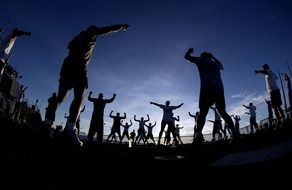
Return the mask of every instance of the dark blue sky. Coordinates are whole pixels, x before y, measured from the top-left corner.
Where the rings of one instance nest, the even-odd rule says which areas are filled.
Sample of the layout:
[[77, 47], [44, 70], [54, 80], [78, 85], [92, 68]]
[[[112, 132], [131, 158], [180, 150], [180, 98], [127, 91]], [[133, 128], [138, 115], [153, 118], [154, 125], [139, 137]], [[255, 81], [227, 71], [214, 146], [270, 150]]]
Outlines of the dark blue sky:
[[[22, 83], [29, 86], [26, 96], [32, 103], [35, 99], [40, 98], [42, 115], [47, 104], [47, 99], [53, 91], [57, 91], [60, 67], [68, 52], [66, 48], [70, 40], [82, 30], [93, 24], [103, 26], [126, 23], [130, 25], [129, 30], [98, 38], [97, 42], [89, 68], [89, 88], [86, 94], [92, 89], [95, 97], [99, 92], [103, 92], [106, 98], [111, 97], [113, 93], [117, 93], [117, 99], [105, 109], [106, 134], [112, 122], [107, 116], [111, 110], [118, 112], [126, 112], [131, 120], [135, 113], [138, 118], [148, 113], [152, 122], [157, 121], [159, 125], [163, 113], [159, 108], [149, 104], [150, 100], [161, 104], [170, 99], [172, 105], [177, 105], [183, 102], [185, 106], [175, 111], [175, 115], [180, 115], [181, 119], [180, 125], [186, 127], [180, 132], [187, 135], [192, 133], [193, 121], [186, 113], [198, 111], [198, 99], [200, 83], [197, 68], [184, 60], [183, 56], [189, 47], [194, 47], [196, 56], [203, 51], [211, 51], [223, 64], [226, 70], [222, 71], [228, 113], [242, 115], [242, 126], [249, 120], [244, 114], [245, 110], [241, 104], [252, 102], [258, 106], [258, 120], [262, 119], [267, 116], [266, 106], [263, 98], [267, 97], [263, 75], [254, 75], [254, 70], [260, 68], [265, 63], [269, 64], [274, 71], [278, 70], [288, 72], [286, 63], [292, 63], [292, 2], [280, 0], [262, 1], [251, 0], [243, 1], [211, 0], [194, 1], [169, 0], [125, 1], [119, 0], [89, 1], [85, 0], [53, 1], [5, 0], [1, 2], [0, 24], [5, 30], [3, 35], [8, 34], [14, 26], [32, 32], [32, 37], [22, 37], [17, 40], [14, 47], [11, 63], [23, 76]], [[93, 106], [85, 99], [86, 110], [81, 116], [83, 131], [87, 132]], [[72, 92], [57, 112], [58, 116], [57, 124], [64, 120], [63, 115], [67, 111], [72, 98]], [[213, 120], [213, 114], [210, 110], [209, 118]], [[157, 134], [159, 127], [155, 127], [153, 132]], [[138, 125], [134, 122], [133, 129], [137, 129]]]

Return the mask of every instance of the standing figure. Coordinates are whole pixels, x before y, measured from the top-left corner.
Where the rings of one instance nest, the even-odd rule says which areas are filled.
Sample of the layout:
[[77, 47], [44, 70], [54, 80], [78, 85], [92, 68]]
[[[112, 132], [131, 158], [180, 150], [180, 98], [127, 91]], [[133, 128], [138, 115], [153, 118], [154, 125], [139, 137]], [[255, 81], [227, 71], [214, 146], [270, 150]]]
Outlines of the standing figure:
[[152, 140], [154, 144], [156, 144], [154, 139], [153, 132], [153, 127], [157, 126], [156, 125], [156, 120], [155, 122], [152, 126], [152, 123], [149, 123], [149, 125], [146, 125], [146, 123], [144, 124], [147, 128], [147, 134], [146, 138], [147, 144], [149, 144], [148, 139], [151, 139]]
[[[11, 33], [7, 37], [3, 38], [2, 38], [0, 34], [0, 69], [0, 75], [3, 74], [4, 70], [8, 63], [8, 61], [12, 54], [11, 55], [11, 51], [17, 38], [17, 37], [26, 35], [29, 36], [31, 35], [31, 32], [28, 32], [17, 29], [19, 28], [14, 28]], [[0, 32], [1, 34], [3, 30], [3, 29], [1, 27]], [[0, 80], [1, 82], [1, 77]]]
[[138, 122], [139, 124], [138, 133], [136, 139], [134, 143], [136, 144], [138, 140], [138, 145], [142, 139], [145, 145], [146, 139], [146, 132], [144, 127], [146, 122], [148, 122], [150, 119], [148, 114], [147, 113], [147, 118], [148, 119], [144, 120], [144, 117], [140, 117], [142, 118], [139, 120], [136, 119], [136, 115], [134, 115], [134, 121]]
[[122, 141], [125, 136], [126, 136], [129, 142], [130, 138], [128, 130], [130, 130], [128, 129], [132, 126], [132, 122], [130, 119], [130, 125], [127, 121], [125, 125], [124, 126], [121, 122], [121, 126], [124, 127], [124, 130], [122, 134], [122, 139], [121, 137]]
[[262, 74], [265, 76], [266, 86], [268, 93], [269, 91], [271, 103], [275, 114], [278, 122], [280, 123], [282, 118], [283, 120], [285, 117], [283, 110], [281, 107], [282, 103], [280, 89], [278, 88], [277, 81], [278, 77], [276, 75], [270, 68], [267, 63], [262, 66], [263, 68], [263, 70], [255, 70], [255, 74], [261, 73]]
[[46, 126], [48, 130], [49, 135], [53, 134], [52, 133], [52, 126], [55, 120], [55, 111], [53, 111], [57, 108], [53, 107], [57, 105], [57, 94], [54, 92], [48, 100], [48, 106], [46, 107], [45, 116], [45, 121], [44, 121]]
[[290, 77], [285, 73], [282, 73], [284, 80], [287, 81], [288, 99], [289, 97], [289, 109], [290, 107], [289, 112], [289, 118], [291, 118], [292, 108], [292, 89]]
[[246, 113], [250, 115], [250, 123], [251, 133], [255, 132], [254, 131], [254, 127], [257, 132], [259, 129], [258, 125], [256, 121], [256, 107], [252, 104], [254, 103], [249, 103], [249, 106], [243, 105], [246, 109], [249, 109], [249, 111], [250, 112]]
[[122, 25], [116, 25], [104, 27], [99, 27], [92, 25], [75, 37], [73, 39], [68, 46], [69, 52], [68, 56], [64, 60], [61, 70], [60, 75], [58, 93], [58, 102], [56, 108], [64, 101], [67, 96], [68, 92], [72, 89], [74, 90], [74, 98], [70, 105], [69, 114], [69, 119], [64, 130], [70, 137], [73, 143], [80, 146], [83, 144], [78, 137], [76, 131], [76, 122], [78, 117], [80, 113], [80, 108], [82, 104], [84, 93], [84, 91], [88, 88], [87, 69], [92, 56], [93, 50], [96, 44], [96, 40], [98, 36], [100, 36], [128, 29], [127, 23]]
[[189, 112], [188, 112], [190, 117], [193, 117], [194, 119], [195, 124], [194, 125], [193, 141], [192, 144], [196, 143], [195, 142], [196, 133], [197, 129], [196, 130], [197, 126], [197, 120], [199, 113], [200, 112], [196, 112], [196, 113], [197, 114], [193, 115]]
[[111, 132], [106, 141], [107, 141], [108, 144], [108, 142], [111, 137], [115, 135], [115, 133], [117, 133], [120, 141], [119, 140], [120, 144], [122, 139], [121, 136], [121, 130], [120, 132], [121, 121], [122, 119], [126, 119], [126, 114], [125, 112], [123, 117], [121, 117], [119, 112], [115, 115], [117, 116], [114, 116], [112, 115], [113, 111], [111, 111], [109, 116], [112, 118], [113, 118], [113, 124], [111, 130]]
[[[183, 129], [185, 127], [179, 127], [179, 124], [176, 124], [175, 131], [175, 135], [179, 143], [180, 142], [182, 144], [183, 144], [183, 140], [182, 142], [180, 134], [180, 129]], [[172, 142], [175, 143], [175, 141]]]
[[20, 122], [20, 118], [21, 110], [22, 108], [25, 95], [25, 90], [26, 92], [27, 87], [25, 87], [22, 85], [20, 85], [17, 91], [15, 99], [15, 104], [14, 109], [12, 115], [12, 119], [17, 122], [19, 123]]
[[268, 115], [269, 123], [269, 127], [273, 127], [274, 123], [273, 114], [272, 105], [270, 100], [265, 99], [265, 101], [268, 107]]
[[190, 48], [185, 54], [184, 58], [190, 62], [196, 64], [198, 68], [201, 82], [199, 102], [199, 106], [200, 110], [197, 120], [197, 128], [195, 140], [196, 143], [200, 143], [204, 140], [203, 136], [202, 131], [206, 121], [206, 117], [208, 113], [210, 106], [215, 105], [219, 113], [231, 129], [233, 134], [233, 138], [238, 137], [234, 130], [234, 124], [230, 116], [226, 111], [225, 104], [225, 100], [223, 83], [221, 77], [220, 71], [223, 70], [223, 66], [219, 60], [214, 57], [211, 53], [205, 52], [201, 53], [200, 57], [196, 57], [191, 55], [193, 52], [193, 48]]
[[103, 99], [103, 95], [101, 92], [98, 97], [99, 98], [93, 98], [91, 97], [92, 93], [92, 91], [89, 92], [88, 100], [93, 103], [93, 110], [91, 119], [90, 124], [89, 131], [87, 136], [90, 141], [92, 141], [95, 134], [96, 132], [97, 134], [97, 141], [98, 143], [102, 143], [104, 130], [104, 111], [106, 104], [113, 102], [116, 96], [116, 94], [113, 94], [113, 97], [109, 99]]
[[173, 110], [179, 108], [184, 104], [182, 103], [177, 106], [170, 106], [170, 101], [166, 101], [165, 105], [160, 104], [152, 102], [149, 103], [152, 104], [161, 108], [162, 110], [163, 108], [163, 117], [161, 123], [161, 128], [159, 134], [158, 145], [160, 145], [160, 143], [161, 137], [164, 131], [165, 126], [168, 125], [168, 127], [172, 125], [173, 123]]

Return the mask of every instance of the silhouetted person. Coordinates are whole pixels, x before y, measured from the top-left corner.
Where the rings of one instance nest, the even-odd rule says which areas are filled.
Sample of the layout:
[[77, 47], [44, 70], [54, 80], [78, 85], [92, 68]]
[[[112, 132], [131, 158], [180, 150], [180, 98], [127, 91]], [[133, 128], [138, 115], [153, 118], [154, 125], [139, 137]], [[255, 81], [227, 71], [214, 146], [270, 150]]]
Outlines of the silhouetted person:
[[269, 91], [271, 103], [275, 113], [278, 122], [280, 122], [282, 121], [280, 120], [285, 118], [283, 111], [281, 107], [282, 103], [280, 89], [278, 88], [277, 81], [278, 78], [274, 72], [269, 68], [268, 64], [265, 64], [261, 67], [263, 67], [263, 70], [255, 70], [255, 74], [261, 73], [261, 74], [265, 75], [266, 86], [268, 93]]
[[249, 110], [248, 114], [250, 115], [250, 123], [251, 133], [255, 132], [254, 131], [254, 127], [257, 132], [259, 129], [258, 125], [256, 121], [256, 107], [251, 103], [249, 103], [249, 106], [243, 105], [245, 108]]
[[13, 120], [19, 123], [20, 121], [21, 107], [23, 104], [24, 99], [25, 95], [25, 90], [26, 92], [27, 87], [25, 87], [22, 85], [20, 85], [16, 93], [15, 102], [14, 110], [13, 111], [12, 116]]
[[240, 123], [239, 122], [241, 119], [239, 115], [232, 115], [232, 116], [234, 119], [235, 126], [235, 130], [236, 130], [239, 135], [240, 133]]
[[152, 126], [152, 123], [149, 123], [149, 125], [146, 125], [146, 123], [144, 124], [147, 128], [147, 133], [146, 140], [149, 145], [148, 139], [151, 139], [152, 140], [154, 144], [156, 144], [154, 139], [153, 132], [153, 127], [157, 126], [156, 125], [156, 120], [155, 122]]
[[109, 99], [103, 99], [103, 95], [101, 92], [98, 97], [99, 98], [93, 98], [91, 97], [92, 93], [92, 91], [89, 92], [88, 100], [93, 103], [93, 111], [90, 123], [89, 131], [87, 136], [89, 140], [93, 140], [95, 133], [97, 133], [97, 141], [98, 143], [102, 143], [104, 130], [104, 110], [107, 103], [109, 103], [113, 102], [116, 96], [116, 94], [113, 94], [113, 97]]
[[268, 107], [268, 114], [269, 126], [272, 127], [273, 127], [274, 124], [273, 113], [271, 101], [270, 101], [266, 99], [265, 100], [265, 101]]
[[175, 135], [179, 143], [180, 142], [182, 145], [183, 143], [182, 139], [181, 141], [180, 133], [180, 129], [183, 129], [185, 127], [179, 127], [179, 124], [176, 124], [175, 131]]
[[52, 128], [51, 128], [55, 120], [55, 112], [56, 108], [54, 106], [58, 105], [57, 104], [57, 95], [54, 91], [54, 93], [52, 93], [52, 95], [48, 100], [48, 104], [46, 108], [45, 115], [45, 124], [48, 130], [49, 135], [53, 134], [52, 133]]
[[161, 128], [159, 133], [158, 144], [159, 146], [161, 138], [161, 137], [163, 133], [165, 126], [168, 125], [168, 127], [173, 124], [173, 112], [171, 112], [175, 109], [180, 108], [183, 104], [182, 102], [180, 105], [176, 106], [170, 106], [170, 101], [166, 101], [165, 105], [160, 104], [152, 102], [149, 103], [157, 106], [161, 108], [162, 110], [163, 108], [163, 117], [161, 123]]
[[92, 56], [93, 50], [96, 44], [96, 40], [98, 36], [100, 36], [127, 29], [128, 25], [125, 24], [121, 25], [116, 25], [104, 27], [97, 27], [92, 25], [75, 37], [70, 42], [68, 46], [69, 53], [63, 62], [60, 74], [58, 94], [58, 105], [62, 103], [68, 94], [69, 90], [74, 89], [74, 98], [70, 106], [69, 113], [69, 120], [64, 130], [68, 134], [71, 136], [72, 142], [80, 146], [82, 143], [76, 134], [76, 122], [80, 112], [80, 109], [83, 99], [84, 92], [88, 87], [87, 71], [88, 65]]
[[134, 129], [130, 134], [130, 138], [133, 143], [135, 142], [135, 140], [136, 134]]
[[127, 121], [125, 125], [124, 126], [121, 122], [121, 126], [125, 129], [123, 131], [121, 140], [123, 140], [124, 137], [127, 137], [128, 140], [130, 140], [129, 132], [128, 132], [130, 127], [132, 126], [132, 122], [130, 119], [130, 125]]
[[125, 112], [123, 117], [120, 116], [120, 113], [117, 113], [116, 116], [114, 116], [112, 115], [113, 111], [111, 111], [109, 116], [112, 118], [113, 118], [113, 124], [111, 130], [111, 132], [107, 139], [107, 143], [110, 138], [111, 137], [117, 133], [119, 138], [121, 144], [121, 130], [120, 132], [121, 121], [122, 119], [126, 119], [126, 114]]
[[200, 143], [203, 141], [203, 136], [202, 131], [205, 124], [207, 113], [208, 115], [209, 107], [215, 103], [215, 105], [219, 113], [231, 129], [233, 134], [233, 138], [236, 138], [238, 136], [234, 130], [234, 124], [231, 118], [228, 114], [225, 109], [225, 102], [223, 82], [222, 81], [220, 71], [224, 69], [220, 61], [214, 57], [211, 53], [207, 52], [201, 53], [200, 57], [196, 57], [191, 55], [193, 52], [193, 48], [190, 48], [185, 54], [184, 58], [190, 62], [196, 64], [198, 68], [201, 82], [200, 92], [199, 105], [200, 111], [197, 120], [197, 128], [195, 142]]
[[288, 99], [289, 97], [289, 109], [290, 107], [289, 111], [290, 111], [289, 117], [291, 118], [292, 106], [292, 89], [290, 77], [285, 73], [282, 73], [284, 80], [287, 81]]
[[138, 133], [136, 138], [135, 143], [136, 144], [138, 140], [138, 145], [142, 139], [145, 145], [146, 139], [146, 132], [144, 127], [146, 122], [148, 122], [150, 119], [148, 114], [147, 113], [147, 118], [148, 119], [144, 120], [144, 117], [140, 117], [142, 118], [139, 120], [136, 119], [136, 115], [134, 115], [134, 121], [138, 122], [139, 124], [138, 132], [136, 133]]
[[197, 113], [194, 115], [193, 115], [189, 112], [188, 112], [190, 117], [193, 117], [194, 119], [195, 124], [194, 125], [193, 141], [192, 143], [195, 143], [195, 140], [194, 142], [196, 135], [196, 134], [197, 128], [196, 130], [197, 126], [197, 117], [198, 119], [199, 112], [195, 112]]
[[214, 120], [206, 120], [208, 121], [212, 123], [213, 123], [212, 136], [212, 142], [216, 140], [216, 135], [218, 135], [218, 139], [222, 139], [222, 133], [220, 131], [220, 125], [222, 129], [221, 119], [220, 121], [216, 120], [212, 121]]
[[218, 134], [220, 139], [222, 139], [222, 132], [224, 136], [224, 138], [227, 138], [226, 131], [223, 130], [221, 117], [216, 108], [211, 106], [210, 108], [214, 111], [214, 121], [207, 120], [209, 121], [213, 123], [214, 123], [213, 128], [213, 140], [215, 140], [215, 135]]
[[80, 114], [85, 111], [85, 104], [82, 109], [81, 108], [80, 113], [77, 119], [76, 123], [77, 133], [79, 137], [80, 134]]
[[180, 121], [180, 117], [179, 116], [175, 117], [174, 118], [173, 113], [171, 113], [171, 116], [170, 121], [168, 125], [168, 127], [165, 133], [165, 137], [164, 144], [166, 145], [170, 145], [171, 139], [170, 133], [171, 135], [172, 133], [173, 139], [173, 141], [175, 145], [178, 145], [179, 144], [177, 138], [175, 131], [175, 121]]
[[[11, 55], [11, 51], [17, 38], [18, 37], [26, 35], [29, 36], [31, 35], [31, 32], [27, 32], [22, 30], [17, 29], [19, 28], [14, 28], [11, 33], [7, 36], [3, 38], [2, 38], [0, 34], [0, 62], [1, 60], [0, 69], [0, 74], [3, 74], [5, 67], [8, 63], [8, 61]], [[4, 29], [1, 29], [1, 33], [3, 30]], [[1, 77], [0, 80], [1, 82]]]

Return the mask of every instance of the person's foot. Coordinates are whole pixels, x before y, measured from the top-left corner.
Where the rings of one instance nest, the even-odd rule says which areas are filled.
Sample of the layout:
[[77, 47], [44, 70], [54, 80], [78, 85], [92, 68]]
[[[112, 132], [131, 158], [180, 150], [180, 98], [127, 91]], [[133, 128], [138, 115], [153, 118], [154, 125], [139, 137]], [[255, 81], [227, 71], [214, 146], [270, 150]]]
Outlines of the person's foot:
[[193, 144], [202, 144], [200, 143], [204, 142], [204, 137], [202, 133], [196, 133], [194, 140], [193, 139]]
[[67, 124], [63, 131], [68, 137], [72, 143], [76, 145], [81, 147], [82, 145], [83, 147], [83, 142], [80, 140], [77, 129], [72, 126], [70, 126], [70, 123], [68, 126], [68, 122]]

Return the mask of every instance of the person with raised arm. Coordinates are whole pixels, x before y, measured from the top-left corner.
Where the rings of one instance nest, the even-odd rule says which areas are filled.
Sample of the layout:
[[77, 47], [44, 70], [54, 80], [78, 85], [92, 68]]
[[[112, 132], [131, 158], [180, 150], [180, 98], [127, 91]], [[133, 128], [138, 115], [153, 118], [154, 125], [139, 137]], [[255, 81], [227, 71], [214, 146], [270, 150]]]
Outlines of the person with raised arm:
[[173, 122], [173, 110], [174, 110], [181, 107], [184, 104], [182, 103], [177, 106], [170, 106], [170, 102], [168, 99], [165, 104], [165, 105], [160, 104], [153, 102], [151, 102], [149, 103], [159, 107], [163, 110], [163, 117], [161, 123], [161, 128], [159, 134], [158, 143], [156, 144], [160, 145], [161, 137], [163, 133], [166, 126], [166, 125], [171, 126], [172, 126]]
[[199, 114], [197, 120], [197, 128], [196, 135], [194, 139], [195, 144], [200, 144], [204, 139], [202, 132], [204, 126], [206, 121], [206, 117], [208, 113], [210, 107], [215, 103], [216, 108], [221, 116], [232, 130], [233, 136], [234, 139], [238, 137], [234, 129], [234, 124], [230, 116], [226, 111], [225, 99], [224, 92], [224, 88], [220, 72], [224, 69], [222, 64], [212, 53], [208, 52], [202, 52], [198, 57], [192, 55], [194, 51], [193, 48], [189, 48], [184, 57], [188, 61], [196, 65], [198, 69], [200, 77], [201, 82], [199, 102], [199, 109], [200, 107]]

